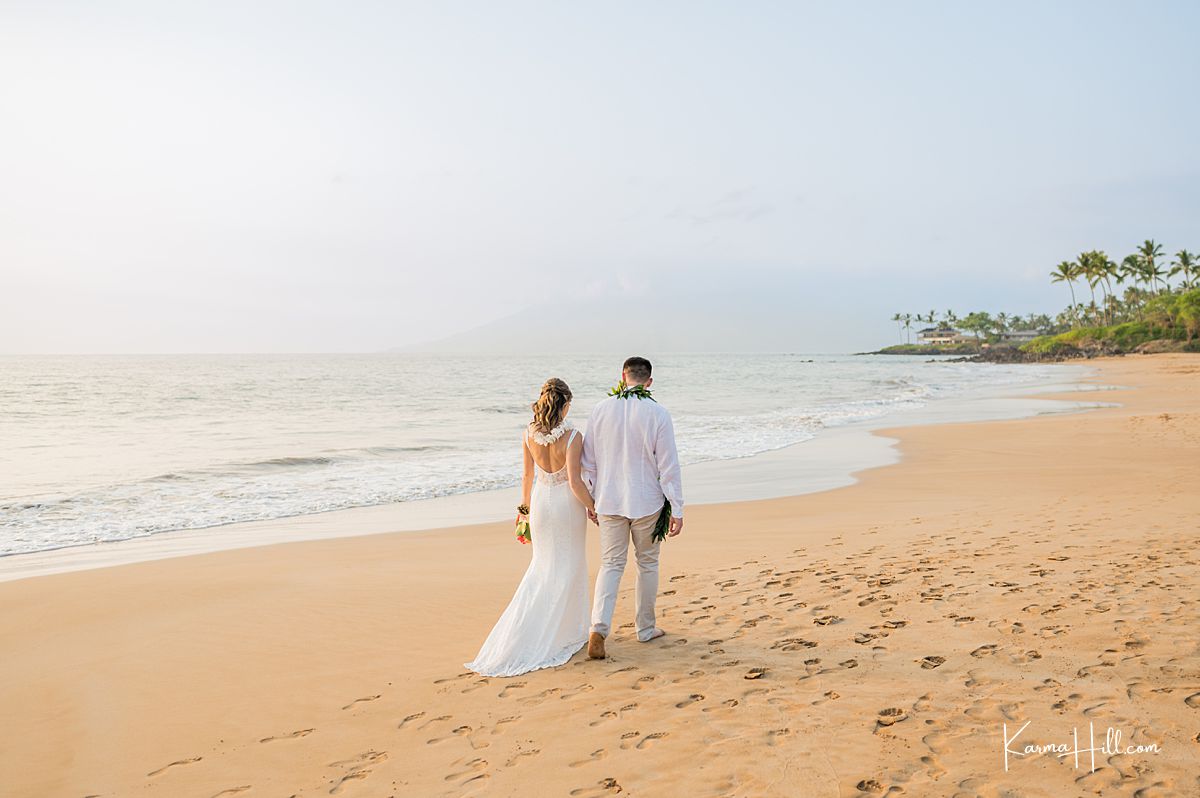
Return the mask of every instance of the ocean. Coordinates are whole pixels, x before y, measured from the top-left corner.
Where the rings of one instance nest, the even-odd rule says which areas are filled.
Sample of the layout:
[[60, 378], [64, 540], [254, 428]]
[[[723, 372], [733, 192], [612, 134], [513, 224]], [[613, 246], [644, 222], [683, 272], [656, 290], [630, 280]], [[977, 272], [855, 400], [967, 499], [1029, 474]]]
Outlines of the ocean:
[[[223, 525], [478, 492], [515, 485], [520, 477], [519, 440], [541, 383], [551, 375], [565, 379], [575, 394], [570, 418], [584, 429], [588, 411], [617, 380], [622, 356], [447, 356], [400, 354], [326, 355], [14, 356], [0, 358], [0, 556], [200, 528], [219, 536]], [[951, 363], [919, 357], [770, 354], [683, 354], [655, 356], [654, 396], [673, 413], [681, 458], [685, 465], [750, 457], [810, 441], [826, 429], [872, 420], [990, 388], [1050, 382], [1053, 366]]]

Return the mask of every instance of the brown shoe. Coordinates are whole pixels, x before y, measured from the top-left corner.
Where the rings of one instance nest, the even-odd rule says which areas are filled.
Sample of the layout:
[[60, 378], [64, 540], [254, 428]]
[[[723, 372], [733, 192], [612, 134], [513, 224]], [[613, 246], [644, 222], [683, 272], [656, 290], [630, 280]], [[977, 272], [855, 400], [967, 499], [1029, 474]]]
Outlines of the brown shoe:
[[587, 656], [591, 659], [606, 659], [605, 640], [604, 636], [598, 633], [592, 632], [589, 637], [587, 649]]

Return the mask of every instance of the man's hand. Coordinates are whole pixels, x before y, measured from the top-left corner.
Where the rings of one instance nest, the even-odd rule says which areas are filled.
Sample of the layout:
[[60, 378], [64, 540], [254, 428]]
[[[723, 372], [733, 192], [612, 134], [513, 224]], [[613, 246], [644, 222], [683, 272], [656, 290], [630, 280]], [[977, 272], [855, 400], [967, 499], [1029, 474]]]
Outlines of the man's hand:
[[672, 516], [670, 520], [667, 536], [672, 537], [678, 536], [682, 531], [684, 523], [684, 519], [681, 517], [676, 517]]

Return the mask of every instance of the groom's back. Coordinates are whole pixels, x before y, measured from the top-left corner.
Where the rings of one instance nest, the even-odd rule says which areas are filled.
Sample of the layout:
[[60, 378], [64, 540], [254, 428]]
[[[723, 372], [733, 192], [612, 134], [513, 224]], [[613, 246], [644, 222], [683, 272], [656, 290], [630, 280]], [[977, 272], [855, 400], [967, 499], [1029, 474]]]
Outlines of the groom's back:
[[662, 450], [667, 444], [674, 445], [670, 416], [666, 409], [651, 399], [609, 397], [595, 406], [590, 417], [584, 447], [584, 472], [592, 480], [597, 511], [601, 514], [638, 518], [660, 511], [664, 498], [659, 483]]

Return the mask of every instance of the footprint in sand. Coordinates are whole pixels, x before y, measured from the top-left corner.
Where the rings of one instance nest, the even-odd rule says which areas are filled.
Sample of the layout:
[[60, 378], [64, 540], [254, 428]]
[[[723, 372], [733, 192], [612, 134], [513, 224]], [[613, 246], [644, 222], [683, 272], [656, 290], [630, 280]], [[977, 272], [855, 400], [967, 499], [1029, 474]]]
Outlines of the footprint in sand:
[[493, 735], [498, 734], [504, 731], [506, 726], [519, 720], [520, 720], [520, 716], [511, 716], [502, 718], [497, 721], [495, 727], [491, 730]]
[[432, 725], [433, 724], [448, 721], [452, 719], [452, 716], [448, 715], [443, 715], [428, 720], [417, 727], [417, 730], [423, 730]]
[[601, 748], [594, 751], [585, 759], [569, 763], [569, 767], [576, 768], [601, 760], [607, 757], [607, 753], [605, 749]]
[[1200, 692], [1197, 692], [1184, 699], [1184, 703], [1191, 708], [1200, 708]]
[[518, 690], [527, 686], [527, 683], [523, 682], [515, 682], [506, 685], [498, 695], [499, 698], [507, 698], [512, 691]]
[[609, 720], [617, 718], [617, 713], [610, 710], [602, 713], [598, 719], [589, 723], [590, 728], [591, 727], [599, 726]]
[[923, 658], [919, 661], [923, 669], [933, 669], [940, 666], [946, 662], [946, 658], [940, 656], [932, 655]]
[[633, 741], [641, 735], [639, 731], [624, 732], [620, 737], [621, 742], [619, 747], [623, 750], [627, 750], [635, 744]]
[[459, 692], [466, 694], [482, 688], [490, 684], [490, 680], [487, 677], [473, 682]]
[[398, 724], [397, 729], [403, 729], [407, 725], [425, 716], [425, 712], [421, 711], [407, 716]]
[[842, 622], [844, 619], [838, 616], [832, 615], [826, 615], [813, 619], [813, 623], [821, 626], [830, 625]]
[[884, 788], [882, 784], [875, 779], [865, 779], [860, 781], [856, 785], [856, 789], [865, 793], [878, 793], [883, 792]]
[[370, 750], [352, 759], [330, 763], [329, 767], [340, 768], [348, 768], [348, 772], [331, 784], [330, 794], [339, 794], [348, 787], [351, 782], [362, 780], [370, 776], [372, 767], [388, 759], [387, 753]]
[[146, 774], [149, 777], [154, 777], [159, 775], [174, 767], [195, 763], [201, 761], [204, 757], [196, 757], [174, 761], [169, 764], [155, 770]]
[[685, 699], [675, 704], [675, 708], [682, 709], [694, 703], [705, 700], [705, 696], [701, 694], [691, 694]]
[[587, 787], [574, 789], [570, 793], [571, 798], [596, 798], [623, 793], [623, 789], [615, 779], [610, 777], [602, 780], [594, 787]]
[[435, 680], [433, 683], [436, 685], [440, 685], [461, 680], [473, 676], [473, 672], [467, 671], [468, 672], [463, 672], [453, 677], [449, 677]]
[[727, 699], [718, 706], [714, 707], [708, 707], [702, 710], [704, 712], [708, 712], [732, 709], [738, 706], [740, 702], [738, 699]]
[[443, 778], [446, 781], [458, 782], [459, 786], [464, 786], [470, 783], [489, 778], [489, 775], [485, 772], [489, 764], [485, 759], [477, 758], [470, 761], [465, 764], [465, 770], [449, 774]]
[[994, 644], [986, 644], [978, 647], [969, 653], [973, 657], [980, 658], [994, 654], [998, 649], [998, 645]]
[[652, 682], [657, 678], [652, 675], [647, 675], [639, 678], [633, 686], [633, 690], [641, 690], [646, 688]]
[[266, 743], [281, 740], [300, 738], [308, 735], [315, 731], [314, 727], [308, 729], [298, 730], [287, 734], [267, 737], [260, 739], [259, 743]]
[[790, 736], [792, 733], [790, 728], [782, 728], [768, 731], [767, 734], [767, 741], [768, 745], [777, 745], [780, 738]]
[[353, 770], [360, 770], [367, 767], [375, 765], [387, 760], [388, 756], [386, 752], [378, 752], [373, 750], [369, 750], [353, 758], [330, 763], [328, 767], [339, 768], [348, 767]]
[[572, 688], [562, 692], [559, 699], [567, 699], [593, 691], [595, 688], [590, 684], [586, 683], [573, 688]]
[[221, 798], [224, 796], [231, 796], [240, 794], [248, 791], [253, 787], [250, 785], [242, 785], [237, 787], [225, 789], [211, 796], [211, 798]]
[[781, 650], [785, 652], [790, 652], [797, 651], [809, 648], [817, 647], [819, 643], [800, 638], [787, 638], [775, 642], [771, 647], [772, 650]]
[[657, 732], [646, 735], [636, 744], [635, 748], [639, 750], [645, 749], [657, 741], [667, 737], [670, 734], [666, 732]]
[[362, 703], [371, 702], [379, 699], [382, 695], [374, 695], [365, 697], [359, 698], [342, 707], [342, 710], [346, 710], [358, 704]]
[[901, 708], [891, 707], [880, 710], [876, 723], [881, 727], [889, 727], [908, 718], [906, 711]]
[[452, 739], [470, 734], [473, 730], [471, 726], [463, 725], [451, 730], [450, 734], [442, 737], [432, 738], [427, 740], [427, 744], [432, 745], [441, 743]]
[[748, 670], [746, 674], [742, 677], [747, 680], [756, 680], [762, 678], [768, 670], [764, 667], [755, 667]]
[[523, 760], [536, 755], [540, 753], [540, 749], [536, 749], [536, 748], [517, 752], [505, 763], [505, 768], [512, 767]]

